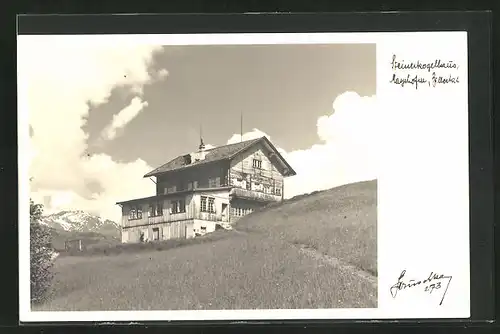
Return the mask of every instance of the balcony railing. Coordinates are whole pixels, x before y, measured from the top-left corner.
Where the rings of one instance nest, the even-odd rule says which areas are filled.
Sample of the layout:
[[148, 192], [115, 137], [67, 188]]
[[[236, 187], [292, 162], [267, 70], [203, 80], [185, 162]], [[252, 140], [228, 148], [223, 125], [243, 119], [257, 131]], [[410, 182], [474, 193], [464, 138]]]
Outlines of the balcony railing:
[[196, 212], [190, 210], [180, 213], [170, 214], [166, 214], [159, 216], [151, 217], [147, 217], [147, 213], [140, 219], [125, 219], [125, 227], [141, 226], [146, 225], [150, 225], [164, 223], [168, 223], [186, 220], [196, 219], [203, 220], [218, 222], [227, 222], [229, 218], [228, 219], [227, 213], [225, 216], [220, 213]]
[[278, 195], [268, 194], [262, 192], [240, 188], [233, 188], [230, 193], [230, 196], [234, 198], [239, 198], [248, 199], [265, 202], [276, 202], [281, 201], [281, 196]]

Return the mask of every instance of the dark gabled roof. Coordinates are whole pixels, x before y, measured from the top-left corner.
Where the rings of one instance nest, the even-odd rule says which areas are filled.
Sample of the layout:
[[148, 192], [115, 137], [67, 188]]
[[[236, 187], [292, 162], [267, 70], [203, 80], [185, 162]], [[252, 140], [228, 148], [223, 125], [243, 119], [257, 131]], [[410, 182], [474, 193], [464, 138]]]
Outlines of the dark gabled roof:
[[204, 159], [199, 161], [191, 161], [190, 154], [179, 156], [163, 165], [144, 175], [144, 177], [149, 177], [171, 171], [194, 167], [209, 163], [232, 159], [233, 157], [261, 141], [266, 142], [286, 166], [288, 170], [288, 175], [295, 175], [296, 173], [281, 155], [270, 141], [265, 137], [259, 137], [261, 138], [254, 139], [232, 144], [221, 146], [205, 150], [206, 154]]
[[291, 176], [296, 174], [293, 169], [278, 151], [271, 141], [265, 137], [258, 138], [236, 143], [212, 148], [205, 151], [206, 152], [205, 159], [198, 161], [190, 161], [191, 159], [190, 154], [181, 155], [174, 159], [144, 175], [144, 177], [150, 177], [167, 172], [194, 167], [214, 162], [225, 160], [229, 160], [257, 143], [262, 141], [266, 143], [272, 151], [274, 151], [280, 160], [281, 160], [288, 170], [287, 175]]
[[204, 164], [223, 160], [228, 159], [244, 149], [249, 147], [262, 138], [250, 140], [227, 145], [217, 147], [210, 149], [205, 150], [206, 154], [204, 159], [200, 161], [196, 162], [196, 161], [189, 163], [186, 161], [190, 154], [179, 156], [161, 166], [143, 176], [145, 177], [149, 177], [166, 172]]

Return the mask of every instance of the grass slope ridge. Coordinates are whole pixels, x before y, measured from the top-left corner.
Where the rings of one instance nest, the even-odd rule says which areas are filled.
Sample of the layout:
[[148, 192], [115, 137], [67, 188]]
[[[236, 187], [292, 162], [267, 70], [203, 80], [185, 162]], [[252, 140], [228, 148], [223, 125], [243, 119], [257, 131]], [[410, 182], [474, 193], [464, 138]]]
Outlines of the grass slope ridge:
[[182, 243], [183, 247], [167, 248], [158, 247], [138, 252], [123, 252], [110, 256], [97, 254], [85, 257], [59, 257], [55, 264], [57, 282], [54, 286], [52, 300], [35, 310], [67, 311], [130, 310], [269, 309], [377, 307], [376, 270], [376, 193], [377, 181], [368, 181], [344, 186], [299, 197], [248, 215], [237, 222], [235, 231], [217, 231], [209, 242], [200, 242], [195, 239]]
[[316, 192], [308, 195], [301, 195], [286, 201], [280, 204], [267, 207], [263, 210], [255, 212], [239, 220], [235, 226], [239, 230], [261, 233], [272, 238], [283, 239], [295, 244], [307, 246], [327, 255], [341, 259], [375, 275], [377, 274], [377, 181], [366, 181], [342, 186], [328, 190]]

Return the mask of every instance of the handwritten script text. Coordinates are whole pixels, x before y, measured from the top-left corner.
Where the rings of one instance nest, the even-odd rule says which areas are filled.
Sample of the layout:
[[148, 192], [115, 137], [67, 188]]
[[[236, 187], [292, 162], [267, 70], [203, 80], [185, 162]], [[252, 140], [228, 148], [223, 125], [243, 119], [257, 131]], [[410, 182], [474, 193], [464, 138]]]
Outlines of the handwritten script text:
[[395, 55], [392, 56], [391, 67], [393, 73], [389, 82], [403, 87], [407, 86], [411, 86], [417, 89], [422, 86], [433, 87], [444, 85], [456, 84], [460, 83], [460, 78], [456, 73], [460, 66], [453, 61], [445, 61], [438, 59], [428, 62], [424, 62], [419, 60], [415, 61], [407, 61], [400, 59]]
[[[406, 270], [403, 270], [400, 275], [396, 283], [390, 287], [390, 292], [393, 298], [397, 297], [399, 291], [404, 290], [415, 288], [423, 288], [423, 291], [430, 294], [434, 291], [443, 289], [442, 296], [439, 305], [442, 305], [452, 278], [452, 276], [446, 276], [442, 274], [439, 274], [432, 272], [428, 275], [428, 277], [422, 280], [417, 280], [411, 279], [405, 282], [404, 279], [406, 274]], [[447, 285], [444, 287], [445, 283]]]

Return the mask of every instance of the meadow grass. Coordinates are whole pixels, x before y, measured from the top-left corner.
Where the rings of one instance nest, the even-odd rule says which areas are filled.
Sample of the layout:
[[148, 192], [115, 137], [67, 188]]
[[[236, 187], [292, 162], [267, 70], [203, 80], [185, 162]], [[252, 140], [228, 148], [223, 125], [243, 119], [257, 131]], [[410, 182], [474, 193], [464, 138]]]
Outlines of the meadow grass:
[[323, 264], [302, 254], [292, 245], [263, 239], [257, 235], [235, 235], [230, 239], [222, 239], [211, 244], [198, 244], [189, 246], [189, 253], [183, 248], [177, 248], [162, 252], [142, 252], [134, 255], [123, 253], [113, 257], [99, 256], [87, 258], [69, 257], [58, 259], [56, 265], [57, 279], [54, 298], [39, 309], [49, 310], [170, 310], [193, 309], [247, 309], [373, 307], [369, 297], [376, 293], [368, 283]]
[[322, 253], [343, 260], [377, 276], [377, 181], [368, 181], [343, 186], [336, 188], [289, 200], [283, 204], [268, 207], [263, 210], [255, 212], [241, 219], [235, 224], [235, 228], [243, 231], [259, 233], [275, 240], [283, 239], [292, 243], [308, 245]]
[[[343, 308], [376, 307], [377, 290], [372, 284], [344, 270], [324, 263], [301, 252], [297, 244], [303, 244], [367, 271], [376, 273], [376, 181], [351, 185], [303, 197], [253, 213], [237, 222], [235, 231], [218, 231], [203, 238], [187, 240], [179, 243], [167, 242], [140, 247], [136, 246], [122, 247], [112, 255], [95, 252], [90, 256], [61, 256], [55, 262], [56, 278], [53, 287], [52, 300], [32, 310], [73, 311], [128, 310], [268, 309], [285, 308]], [[163, 248], [154, 248], [161, 244]]]

